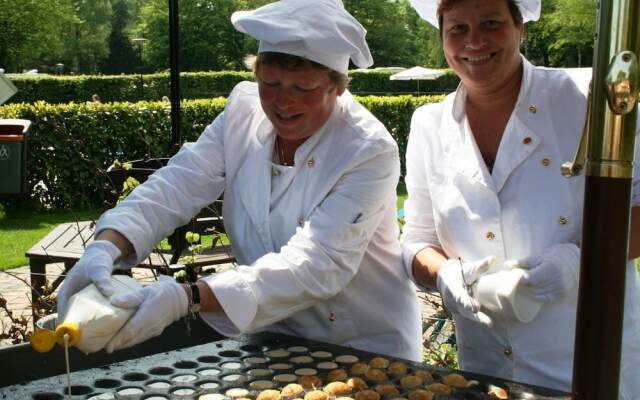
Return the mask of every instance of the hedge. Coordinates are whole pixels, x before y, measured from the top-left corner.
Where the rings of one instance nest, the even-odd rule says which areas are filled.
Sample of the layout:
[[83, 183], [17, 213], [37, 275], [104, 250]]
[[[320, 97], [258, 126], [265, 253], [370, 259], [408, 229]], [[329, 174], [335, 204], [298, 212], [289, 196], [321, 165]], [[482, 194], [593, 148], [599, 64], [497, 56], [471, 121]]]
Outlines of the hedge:
[[[171, 129], [170, 110], [166, 103], [158, 102], [91, 104], [82, 103], [52, 104], [38, 102], [34, 104], [11, 104], [0, 107], [0, 118], [20, 118], [32, 120], [32, 129], [28, 138], [27, 173], [27, 187], [31, 188], [30, 200], [41, 206], [56, 208], [94, 206], [103, 202], [107, 179], [104, 171], [117, 159], [121, 161], [167, 156], [171, 147]], [[411, 115], [416, 107], [425, 103], [439, 101], [443, 96], [405, 96], [383, 97], [368, 96], [357, 98], [384, 123], [392, 133], [404, 154]], [[216, 98], [205, 100], [191, 100], [182, 102], [181, 123], [182, 141], [193, 141], [214, 118], [223, 110], [226, 99]], [[5, 205], [16, 204], [16, 200], [4, 200]]]
[[448, 93], [455, 90], [459, 82], [459, 78], [451, 70], [447, 70], [444, 76], [431, 80], [407, 80], [403, 81], [397, 80], [392, 81], [388, 78], [395, 72], [381, 71], [353, 71], [349, 72], [350, 82], [350, 90], [354, 93], [363, 95], [367, 94], [380, 95], [391, 95], [403, 93], [416, 93], [419, 85], [419, 90], [421, 94]]
[[[28, 76], [10, 75], [10, 80], [18, 87], [18, 92], [10, 99], [9, 103], [33, 103], [37, 101], [44, 101], [50, 103], [63, 103], [88, 101], [93, 94], [98, 94], [103, 102], [128, 101], [141, 101], [139, 87], [140, 75], [121, 75], [111, 76], [91, 75], [69, 76]], [[182, 73], [180, 82], [182, 98], [190, 99], [222, 96], [226, 96], [238, 82], [253, 79], [252, 72], [221, 71], [213, 72]], [[159, 73], [143, 75], [143, 95], [145, 100], [156, 101], [170, 94], [170, 77], [168, 73]]]
[[[24, 76], [12, 75], [10, 78], [20, 91], [10, 99], [10, 103], [45, 101], [49, 103], [87, 102], [93, 94], [98, 94], [103, 102], [128, 101], [141, 101], [139, 87], [140, 75], [102, 76], [97, 75], [75, 76]], [[223, 71], [219, 72], [181, 73], [181, 99], [209, 98], [227, 96], [233, 87], [240, 81], [253, 79], [252, 72], [232, 71]], [[417, 92], [418, 81], [391, 81], [388, 77], [394, 73], [386, 71], [364, 72], [356, 70], [349, 73], [351, 80], [350, 85], [352, 93], [361, 94], [388, 95]], [[143, 75], [143, 100], [156, 101], [170, 94], [170, 79], [168, 73]], [[424, 80], [419, 82], [421, 94], [449, 92], [456, 88], [459, 80], [455, 74], [450, 72], [434, 80]]]

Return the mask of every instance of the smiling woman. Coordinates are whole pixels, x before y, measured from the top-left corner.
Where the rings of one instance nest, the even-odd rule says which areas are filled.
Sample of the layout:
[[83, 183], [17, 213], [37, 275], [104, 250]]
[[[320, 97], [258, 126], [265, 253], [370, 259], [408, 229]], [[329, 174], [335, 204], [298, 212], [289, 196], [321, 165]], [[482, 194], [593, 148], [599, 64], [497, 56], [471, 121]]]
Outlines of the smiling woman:
[[58, 296], [58, 306], [63, 311], [70, 296], [92, 282], [108, 293], [109, 276], [114, 268], [132, 266], [147, 255], [153, 245], [224, 191], [223, 221], [239, 268], [211, 275], [183, 288], [170, 280], [151, 285], [130, 296], [112, 299], [113, 304], [138, 310], [106, 347], [107, 352], [128, 347], [154, 336], [175, 319], [198, 312], [216, 331], [229, 336], [262, 329], [339, 344], [414, 360], [421, 360], [420, 311], [415, 289], [402, 266], [396, 215], [396, 188], [400, 172], [398, 147], [387, 129], [346, 90], [346, 76], [350, 62], [365, 69], [373, 63], [365, 38], [366, 30], [345, 10], [341, 0], [316, 0], [310, 8], [308, 0], [282, 0], [254, 10], [233, 13], [232, 25], [260, 41], [256, 69], [257, 82], [238, 83], [229, 97], [224, 111], [205, 130], [196, 143], [187, 143], [168, 165], [139, 186], [121, 203], [101, 217], [96, 226], [97, 238], [69, 274]]
[[[443, 302], [455, 318], [459, 365], [461, 369], [567, 391], [571, 390], [583, 205], [584, 201], [584, 178], [565, 179], [560, 173], [560, 163], [572, 158], [582, 133], [587, 101], [585, 94], [565, 71], [533, 66], [518, 52], [526, 21], [539, 19], [541, 0], [409, 0], [422, 17], [440, 29], [446, 60], [461, 79], [460, 87], [440, 104], [423, 106], [414, 113], [407, 149], [405, 220], [402, 239], [405, 249], [405, 265], [422, 285], [436, 287], [442, 294]], [[620, 399], [640, 399], [640, 381], [636, 378], [640, 364], [640, 342], [634, 339], [640, 330], [640, 281], [633, 261], [626, 267], [625, 316], [620, 382]], [[495, 272], [517, 278], [515, 286], [540, 307], [538, 314], [529, 322], [520, 321], [507, 302], [496, 307], [478, 295], [479, 280]], [[634, 257], [640, 254], [640, 166], [636, 164], [629, 254]], [[640, 154], [640, 141], [636, 140], [636, 154]]]

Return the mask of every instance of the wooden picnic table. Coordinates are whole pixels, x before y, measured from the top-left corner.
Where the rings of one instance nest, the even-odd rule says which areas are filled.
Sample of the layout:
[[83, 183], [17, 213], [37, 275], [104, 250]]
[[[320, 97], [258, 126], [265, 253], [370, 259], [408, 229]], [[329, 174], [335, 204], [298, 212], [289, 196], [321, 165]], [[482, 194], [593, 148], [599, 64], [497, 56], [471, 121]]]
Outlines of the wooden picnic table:
[[[30, 249], [25, 254], [29, 261], [31, 284], [31, 300], [34, 305], [43, 294], [43, 288], [46, 283], [46, 269], [48, 264], [64, 263], [65, 273], [71, 269], [83, 254], [86, 246], [94, 239], [95, 221], [80, 221], [78, 222], [64, 223], [57, 226], [49, 234]], [[235, 261], [228, 245], [218, 245], [212, 248], [205, 249], [202, 253], [195, 256], [194, 262], [189, 264], [195, 267], [215, 265], [231, 263]], [[171, 249], [156, 251], [135, 267], [150, 268], [156, 271], [168, 271], [169, 261], [171, 257]], [[62, 274], [54, 280], [51, 286], [53, 291], [61, 283], [66, 275]], [[37, 319], [37, 310], [33, 309], [34, 323]]]

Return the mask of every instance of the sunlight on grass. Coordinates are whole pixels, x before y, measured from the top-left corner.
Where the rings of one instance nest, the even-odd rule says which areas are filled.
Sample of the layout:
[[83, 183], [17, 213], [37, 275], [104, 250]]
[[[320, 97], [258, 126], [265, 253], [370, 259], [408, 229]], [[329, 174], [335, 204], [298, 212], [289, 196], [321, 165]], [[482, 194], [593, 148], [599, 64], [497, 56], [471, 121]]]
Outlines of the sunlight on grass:
[[99, 212], [95, 210], [78, 210], [44, 211], [22, 210], [5, 212], [4, 208], [0, 210], [0, 270], [23, 266], [28, 264], [28, 259], [24, 256], [25, 252], [48, 234], [56, 225], [67, 222], [90, 220], [99, 217]]

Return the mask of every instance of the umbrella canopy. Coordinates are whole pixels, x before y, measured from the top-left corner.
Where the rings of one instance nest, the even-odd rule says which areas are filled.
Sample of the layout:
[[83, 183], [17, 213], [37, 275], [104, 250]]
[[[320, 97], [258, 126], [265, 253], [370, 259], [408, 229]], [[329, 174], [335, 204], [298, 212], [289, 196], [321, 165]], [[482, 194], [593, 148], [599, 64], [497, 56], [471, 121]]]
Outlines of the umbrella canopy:
[[432, 69], [417, 66], [402, 71], [398, 73], [391, 75], [389, 79], [392, 80], [424, 80], [435, 79], [445, 74], [445, 71]]

